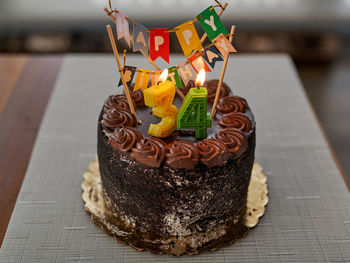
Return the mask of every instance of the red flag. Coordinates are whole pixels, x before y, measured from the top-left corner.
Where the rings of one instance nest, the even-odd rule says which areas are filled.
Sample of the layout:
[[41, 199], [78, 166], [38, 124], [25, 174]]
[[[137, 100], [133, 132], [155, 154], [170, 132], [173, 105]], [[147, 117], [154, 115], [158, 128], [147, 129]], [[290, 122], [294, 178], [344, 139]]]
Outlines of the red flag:
[[149, 38], [150, 44], [150, 58], [155, 61], [158, 57], [162, 57], [168, 64], [169, 62], [169, 33], [167, 28], [153, 28], [151, 29], [150, 30]]
[[190, 63], [196, 72], [198, 74], [201, 69], [203, 69], [207, 72], [211, 72], [210, 68], [208, 66], [205, 62], [203, 58], [200, 54], [201, 53], [196, 53], [188, 59]]

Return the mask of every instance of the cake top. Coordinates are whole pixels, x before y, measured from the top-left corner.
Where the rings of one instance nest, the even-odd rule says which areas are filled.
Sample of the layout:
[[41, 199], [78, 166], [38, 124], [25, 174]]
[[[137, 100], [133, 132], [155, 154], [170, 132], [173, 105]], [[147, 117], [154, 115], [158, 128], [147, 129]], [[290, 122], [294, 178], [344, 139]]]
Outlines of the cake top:
[[[201, 140], [196, 139], [193, 131], [178, 129], [174, 131], [171, 135], [165, 138], [157, 138], [148, 135], [147, 131], [150, 123], [158, 123], [160, 118], [152, 115], [152, 109], [144, 105], [143, 91], [139, 90], [133, 92], [131, 87], [130, 94], [139, 117], [142, 121], [142, 125], [138, 124], [134, 116], [131, 112], [126, 96], [122, 94], [109, 96], [105, 102], [103, 108], [101, 124], [111, 146], [115, 151], [119, 151], [126, 154], [130, 154], [132, 158], [148, 166], [155, 167], [159, 167], [163, 161], [174, 169], [194, 169], [198, 163], [202, 163], [210, 168], [225, 163], [228, 159], [239, 157], [247, 148], [248, 142], [248, 138], [255, 127], [254, 118], [245, 99], [231, 94], [229, 87], [225, 83], [222, 85], [219, 102], [216, 107], [217, 115], [213, 120], [212, 127], [208, 129], [208, 137]], [[218, 80], [210, 80], [203, 85], [207, 88], [208, 96], [208, 108], [212, 107], [212, 103], [215, 96]], [[195, 85], [191, 80], [183, 90], [185, 94]], [[181, 98], [175, 97], [174, 104], [178, 105], [182, 103]]]

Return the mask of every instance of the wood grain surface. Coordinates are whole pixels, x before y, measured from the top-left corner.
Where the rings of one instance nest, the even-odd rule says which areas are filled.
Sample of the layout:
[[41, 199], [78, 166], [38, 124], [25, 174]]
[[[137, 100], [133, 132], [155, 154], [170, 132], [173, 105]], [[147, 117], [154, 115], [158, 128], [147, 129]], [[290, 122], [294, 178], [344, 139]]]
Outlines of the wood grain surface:
[[0, 220], [0, 245], [2, 243], [12, 211], [26, 171], [38, 130], [55, 82], [63, 58], [59, 56], [34, 56], [28, 57], [24, 55], [0, 55], [0, 147], [1, 151], [0, 158], [0, 209], [1, 213]]

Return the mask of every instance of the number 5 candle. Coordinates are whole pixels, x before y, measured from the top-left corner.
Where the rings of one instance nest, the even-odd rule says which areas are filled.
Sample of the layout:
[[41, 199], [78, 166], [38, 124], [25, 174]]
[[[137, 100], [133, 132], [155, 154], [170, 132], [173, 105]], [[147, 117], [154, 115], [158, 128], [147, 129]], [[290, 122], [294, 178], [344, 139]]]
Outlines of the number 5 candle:
[[169, 70], [165, 69], [159, 78], [161, 82], [149, 88], [144, 90], [144, 97], [145, 105], [154, 109], [152, 111], [155, 116], [161, 117], [163, 119], [157, 124], [150, 124], [149, 131], [148, 130], [149, 135], [156, 137], [167, 137], [175, 130], [177, 126], [176, 119], [178, 111], [176, 107], [172, 104], [175, 94], [175, 83], [168, 80], [166, 80], [168, 75], [168, 71]]
[[210, 115], [207, 111], [207, 89], [204, 87], [200, 87], [204, 82], [205, 76], [205, 72], [203, 68], [199, 73], [196, 80], [196, 88], [191, 88], [186, 96], [180, 109], [177, 118], [177, 128], [196, 128], [195, 132], [196, 138], [207, 138], [207, 128], [211, 128], [211, 119]]

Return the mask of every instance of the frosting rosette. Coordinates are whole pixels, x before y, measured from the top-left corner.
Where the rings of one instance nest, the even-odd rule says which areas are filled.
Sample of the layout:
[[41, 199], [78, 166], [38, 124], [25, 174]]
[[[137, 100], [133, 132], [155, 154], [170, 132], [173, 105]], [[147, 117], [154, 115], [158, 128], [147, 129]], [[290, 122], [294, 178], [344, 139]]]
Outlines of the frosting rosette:
[[212, 138], [210, 139], [206, 139], [202, 140], [197, 143], [197, 147], [199, 152], [200, 157], [200, 161], [204, 163], [210, 168], [214, 166], [221, 165], [228, 159], [228, 148], [225, 143], [219, 140]]
[[[210, 80], [205, 83], [204, 85], [207, 89], [208, 96], [208, 100], [209, 102], [213, 102], [215, 98], [216, 92], [218, 86], [219, 80], [217, 79], [213, 79], [215, 80]], [[220, 98], [225, 97], [229, 94], [230, 89], [227, 84], [223, 82], [222, 85], [220, 92]]]
[[129, 110], [129, 106], [127, 98], [125, 95], [120, 94], [118, 95], [110, 95], [105, 102], [104, 106], [104, 110], [105, 112], [112, 109], [120, 109]]
[[219, 126], [223, 128], [235, 128], [247, 133], [251, 130], [252, 126], [250, 119], [245, 115], [243, 113], [237, 112], [233, 112], [235, 113], [230, 113], [222, 115], [222, 116], [218, 121]]
[[197, 148], [193, 143], [186, 141], [176, 141], [167, 145], [166, 156], [166, 160], [165, 160], [169, 165], [175, 169], [186, 168], [184, 169], [192, 170], [198, 162], [199, 158], [199, 153]]
[[240, 156], [247, 148], [248, 146], [248, 138], [246, 134], [240, 130], [235, 128], [227, 128], [225, 129], [221, 129], [215, 133], [215, 138], [223, 142], [228, 147], [228, 151], [234, 155], [236, 157]]
[[218, 103], [216, 108], [217, 112], [221, 114], [225, 114], [233, 112], [239, 112], [243, 113], [248, 106], [248, 105], [245, 99], [238, 96], [228, 96], [221, 98]]
[[130, 111], [121, 109], [108, 109], [110, 110], [106, 110], [102, 117], [102, 124], [106, 127], [112, 129], [114, 129], [121, 126], [129, 126], [133, 127], [135, 126], [137, 122], [135, 117]]
[[129, 93], [132, 100], [137, 107], [141, 107], [145, 106], [144, 102], [144, 98], [142, 90], [133, 91], [134, 84], [129, 87]]
[[135, 144], [143, 139], [143, 136], [141, 132], [134, 128], [130, 127], [126, 127], [122, 126], [124, 127], [116, 128], [113, 133], [110, 134], [109, 138], [109, 142], [114, 150], [119, 150], [123, 152], [128, 152]]
[[165, 157], [166, 148], [166, 144], [160, 139], [153, 137], [148, 137], [146, 138], [141, 140], [140, 142], [136, 143], [136, 147], [132, 148], [131, 157], [140, 162], [141, 163], [145, 164], [152, 167], [159, 167], [161, 163]]

